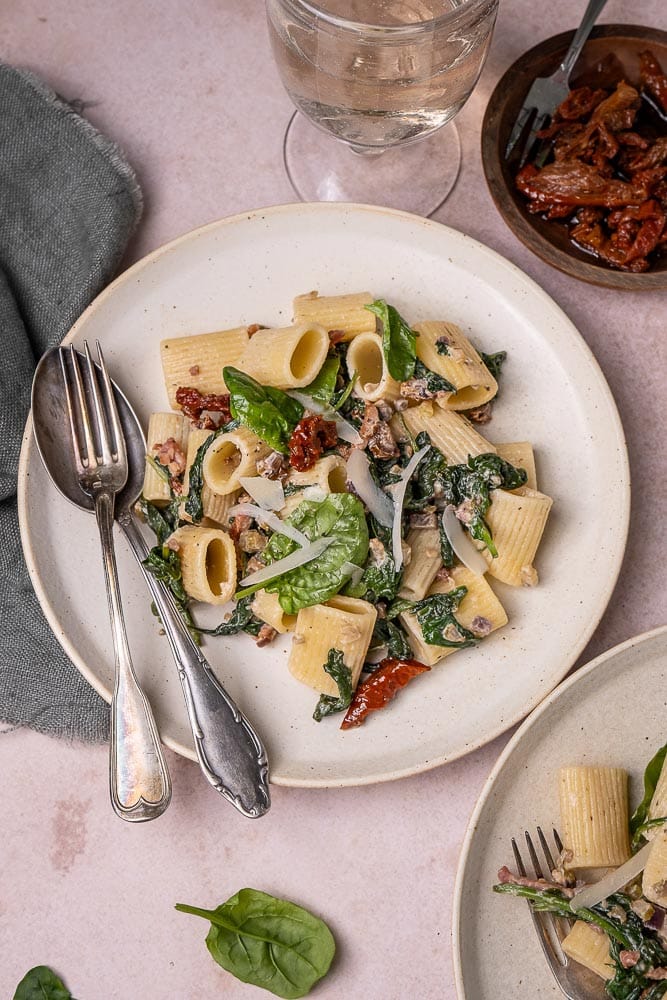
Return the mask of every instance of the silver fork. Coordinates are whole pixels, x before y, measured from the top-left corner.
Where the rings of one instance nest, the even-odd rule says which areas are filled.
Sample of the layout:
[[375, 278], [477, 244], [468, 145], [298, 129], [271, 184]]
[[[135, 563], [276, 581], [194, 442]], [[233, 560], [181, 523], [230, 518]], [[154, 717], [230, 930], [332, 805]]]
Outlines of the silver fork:
[[532, 123], [521, 153], [520, 166], [524, 165], [529, 155], [537, 134], [543, 127], [546, 121], [569, 93], [569, 77], [585, 43], [599, 15], [606, 4], [606, 0], [589, 0], [585, 13], [565, 56], [559, 67], [551, 76], [535, 78], [522, 104], [505, 150], [505, 159], [508, 159], [532, 118]]
[[[587, 1000], [605, 996], [601, 980], [580, 964], [569, 959], [562, 949], [561, 942], [572, 926], [574, 922], [547, 912], [539, 911], [528, 901], [532, 919], [545, 956], [552, 972], [564, 996], [572, 1000]], [[546, 863], [546, 877], [532, 839], [527, 831], [524, 835], [535, 878], [549, 878], [556, 865], [547, 840], [541, 828], [537, 826], [537, 835]], [[516, 840], [512, 837], [511, 844], [519, 874], [525, 877], [527, 873]], [[558, 854], [564, 849], [558, 832], [554, 829], [553, 834], [554, 843]]]
[[112, 805], [116, 813], [127, 821], [138, 822], [156, 818], [167, 808], [171, 797], [171, 783], [151, 708], [137, 680], [132, 664], [124, 621], [114, 548], [113, 529], [115, 495], [124, 487], [128, 477], [128, 465], [124, 438], [109, 377], [99, 343], [97, 343], [101, 381], [100, 387], [87, 342], [85, 346], [85, 376], [81, 369], [79, 356], [73, 347], [59, 351], [66, 396], [75, 464], [81, 489], [93, 500], [100, 536], [115, 657], [115, 680], [111, 706], [110, 750], [110, 790]]

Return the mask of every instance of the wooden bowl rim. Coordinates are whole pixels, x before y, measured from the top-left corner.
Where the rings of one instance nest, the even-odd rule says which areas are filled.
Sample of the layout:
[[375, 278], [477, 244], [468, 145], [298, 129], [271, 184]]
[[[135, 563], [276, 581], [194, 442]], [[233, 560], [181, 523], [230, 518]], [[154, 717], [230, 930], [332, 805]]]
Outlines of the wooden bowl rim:
[[[511, 88], [514, 78], [519, 74], [525, 74], [536, 58], [564, 53], [574, 34], [574, 29], [547, 38], [526, 51], [513, 62], [498, 81], [487, 104], [481, 130], [481, 155], [487, 186], [498, 211], [515, 235], [533, 252], [544, 261], [571, 276], [592, 284], [629, 291], [667, 290], [667, 269], [637, 273], [615, 271], [602, 264], [572, 256], [552, 243], [537, 230], [519, 208], [509, 190], [499, 143], [499, 130], [507, 104], [516, 97]], [[667, 46], [667, 31], [631, 24], [608, 24], [594, 28], [584, 50], [591, 40], [604, 39], [637, 39], [648, 44], [652, 42]], [[520, 95], [517, 105], [522, 101], [534, 76], [527, 75], [526, 91]]]

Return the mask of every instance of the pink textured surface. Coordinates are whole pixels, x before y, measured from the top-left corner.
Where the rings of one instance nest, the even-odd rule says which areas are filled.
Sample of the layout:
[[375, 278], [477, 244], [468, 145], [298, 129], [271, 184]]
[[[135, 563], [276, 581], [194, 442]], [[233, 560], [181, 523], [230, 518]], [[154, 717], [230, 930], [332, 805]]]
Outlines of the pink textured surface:
[[[455, 997], [450, 953], [451, 895], [459, 848], [473, 803], [506, 738], [437, 771], [378, 787], [324, 791], [274, 789], [272, 810], [262, 821], [248, 822], [227, 806], [201, 781], [196, 765], [168, 755], [175, 786], [172, 807], [159, 821], [135, 828], [116, 820], [107, 801], [107, 749], [64, 745], [22, 730], [0, 736], [0, 799], [3, 811], [0, 888], [0, 997], [9, 996], [28, 967], [45, 962], [60, 972], [78, 1000], [199, 1000], [220, 996], [236, 1000], [262, 995], [215, 967], [204, 946], [205, 923], [172, 910], [178, 900], [213, 907], [247, 884], [296, 900], [326, 918], [338, 941], [334, 969], [313, 996], [432, 1000]], [[89, 120], [122, 145], [140, 175], [147, 211], [126, 263], [184, 231], [226, 214], [294, 200], [282, 170], [281, 140], [292, 107], [281, 88], [270, 57], [261, 0], [201, 0], [188, 6], [177, 1], [5, 0], [0, 58], [38, 73], [68, 99], [83, 99]], [[664, 405], [667, 382], [666, 294], [636, 295], [589, 287], [548, 268], [520, 245], [498, 216], [487, 193], [479, 156], [479, 131], [485, 105], [497, 78], [519, 54], [542, 38], [575, 26], [584, 4], [571, 0], [546, 6], [523, 0], [503, 0], [490, 56], [478, 87], [458, 119], [464, 161], [457, 187], [436, 218], [481, 239], [525, 270], [565, 309], [595, 353], [614, 393], [627, 435], [633, 478], [633, 515], [625, 563], [613, 599], [581, 662], [626, 638], [667, 621], [664, 580], [667, 546], [661, 520], [667, 494]], [[601, 20], [611, 23], [635, 19], [667, 29], [662, 0], [647, 0], [630, 13], [622, 0], [610, 0]]]

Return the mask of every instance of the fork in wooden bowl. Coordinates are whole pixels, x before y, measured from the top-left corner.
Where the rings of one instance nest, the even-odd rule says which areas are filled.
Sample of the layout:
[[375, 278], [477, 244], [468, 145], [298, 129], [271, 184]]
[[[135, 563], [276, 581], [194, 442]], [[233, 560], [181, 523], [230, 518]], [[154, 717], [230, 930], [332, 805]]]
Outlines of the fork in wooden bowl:
[[125, 442], [112, 387], [99, 343], [98, 348], [100, 380], [86, 342], [84, 371], [75, 348], [59, 348], [60, 361], [66, 393], [73, 454], [78, 480], [82, 490], [93, 502], [101, 540], [106, 587], [115, 658], [115, 680], [111, 706], [110, 761], [110, 790], [112, 805], [117, 814], [126, 821], [139, 822], [156, 818], [167, 808], [171, 797], [171, 783], [150, 704], [140, 686], [133, 668], [125, 627], [114, 548], [113, 529], [115, 496], [122, 490], [128, 479], [128, 462]]
[[524, 165], [530, 154], [538, 133], [545, 125], [547, 118], [551, 117], [558, 106], [568, 96], [570, 74], [593, 27], [607, 0], [589, 0], [584, 16], [563, 60], [552, 76], [536, 78], [529, 89], [518, 114], [505, 150], [505, 159], [509, 159], [512, 152], [524, 135], [530, 123], [530, 127], [522, 146], [519, 162], [520, 168]]

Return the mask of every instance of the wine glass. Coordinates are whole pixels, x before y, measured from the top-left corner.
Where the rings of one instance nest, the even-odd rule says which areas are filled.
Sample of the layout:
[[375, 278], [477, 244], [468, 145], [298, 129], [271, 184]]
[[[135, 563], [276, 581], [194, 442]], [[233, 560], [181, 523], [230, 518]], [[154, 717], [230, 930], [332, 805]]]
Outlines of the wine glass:
[[452, 119], [467, 101], [483, 67], [497, 13], [497, 0], [265, 0], [272, 49], [283, 84], [297, 109], [287, 128], [284, 143], [284, 163], [294, 191], [303, 201], [340, 201], [382, 204], [430, 216], [443, 202], [456, 182], [460, 164], [460, 143]]

